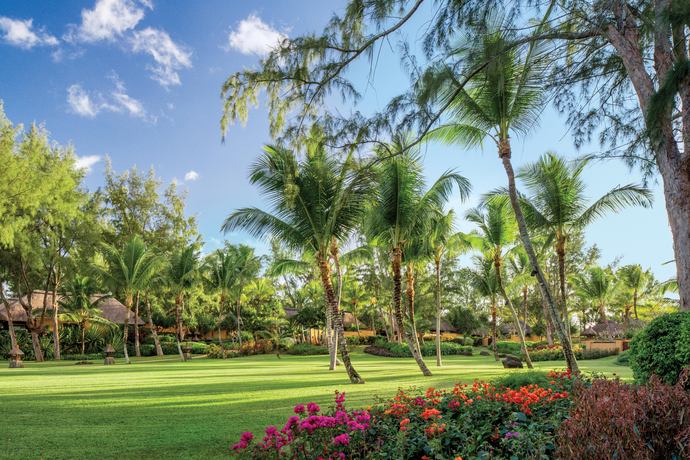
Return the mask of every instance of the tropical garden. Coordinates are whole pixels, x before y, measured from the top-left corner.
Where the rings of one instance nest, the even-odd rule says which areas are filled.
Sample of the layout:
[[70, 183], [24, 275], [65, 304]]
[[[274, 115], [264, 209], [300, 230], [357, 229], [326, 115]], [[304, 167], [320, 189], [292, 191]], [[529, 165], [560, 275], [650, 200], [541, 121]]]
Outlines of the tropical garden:
[[[268, 111], [271, 138], [255, 156], [246, 179], [263, 204], [232, 209], [217, 224], [227, 236], [242, 231], [269, 249], [226, 241], [210, 252], [177, 184], [165, 187], [154, 169], [117, 171], [108, 162], [100, 189], [88, 190], [73, 147], [57, 144], [43, 125], [22, 126], [7, 119], [0, 104], [0, 267], [0, 352], [10, 363], [1, 373], [4, 420], [0, 424], [6, 458], [292, 458], [297, 459], [690, 458], [690, 421], [681, 408], [690, 406], [690, 7], [683, 1], [540, 2], [352, 0], [319, 33], [282, 39], [255, 67], [229, 75], [220, 89], [223, 104], [219, 136], [231, 143], [234, 122], [246, 122], [259, 99]], [[645, 261], [604, 263], [598, 243], [587, 238], [589, 227], [619, 213], [665, 205], [673, 241], [674, 278], [660, 280]], [[350, 72], [361, 61], [375, 67], [376, 55], [393, 41], [410, 82], [407, 91], [391, 98], [379, 112], [362, 108], [368, 94]], [[532, 152], [514, 167], [513, 152], [520, 140], [539, 133], [544, 105], [554, 104], [567, 120], [574, 150], [596, 136], [602, 145], [598, 154], [574, 155], [556, 151]], [[463, 154], [480, 145], [505, 173], [505, 181], [483, 191], [472, 186], [476, 179], [462, 172]], [[606, 185], [604, 193], [594, 193], [584, 174], [619, 158], [642, 173], [642, 181]], [[426, 147], [439, 144], [453, 152], [443, 173], [430, 177], [425, 168]], [[421, 20], [430, 24], [414, 41], [400, 32]], [[661, 182], [665, 203], [654, 202], [650, 183]]]

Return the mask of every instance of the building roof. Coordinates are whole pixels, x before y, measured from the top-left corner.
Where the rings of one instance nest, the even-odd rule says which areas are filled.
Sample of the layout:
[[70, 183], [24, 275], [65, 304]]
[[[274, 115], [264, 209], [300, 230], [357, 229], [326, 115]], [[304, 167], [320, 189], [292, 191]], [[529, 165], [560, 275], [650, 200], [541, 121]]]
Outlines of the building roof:
[[[517, 330], [513, 322], [507, 322], [498, 327], [502, 334], [517, 334]], [[523, 330], [525, 335], [529, 335], [532, 334], [532, 329], [529, 325], [522, 321], [519, 322]]]
[[603, 322], [598, 322], [592, 326], [585, 328], [582, 332], [582, 336], [597, 337], [614, 337], [622, 335], [624, 333], [624, 329], [621, 324], [611, 320], [607, 320]]
[[[102, 317], [116, 324], [123, 324], [128, 310], [125, 306], [116, 299], [112, 297], [105, 297], [101, 294], [97, 294], [91, 297], [92, 303], [101, 298], [98, 304]], [[18, 299], [9, 299], [10, 309], [12, 316], [12, 320], [17, 323], [25, 323], [27, 319], [27, 314]], [[45, 291], [37, 291], [32, 292], [31, 304], [35, 311], [41, 311], [43, 306]], [[45, 298], [47, 303], [46, 316], [52, 315], [52, 304], [53, 304], [52, 293], [48, 292]], [[0, 303], [0, 321], [8, 322], [7, 311], [4, 305]], [[129, 323], [134, 325], [135, 316], [133, 312], [129, 310]], [[145, 324], [140, 316], [139, 321], [140, 326]], [[24, 296], [25, 303], [28, 303], [28, 297]], [[58, 295], [58, 301], [62, 298]]]
[[[457, 332], [457, 328], [456, 328], [443, 319], [440, 324], [440, 331], [443, 332], [450, 332], [452, 333]], [[430, 329], [431, 331], [436, 332], [436, 322], [434, 321]]]

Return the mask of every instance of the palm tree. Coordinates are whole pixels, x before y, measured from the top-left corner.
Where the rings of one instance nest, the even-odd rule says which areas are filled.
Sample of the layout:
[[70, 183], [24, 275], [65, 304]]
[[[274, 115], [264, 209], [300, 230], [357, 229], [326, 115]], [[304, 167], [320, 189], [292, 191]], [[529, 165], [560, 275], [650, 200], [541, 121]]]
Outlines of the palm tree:
[[489, 299], [492, 327], [492, 347], [495, 359], [499, 361], [496, 343], [497, 339], [497, 298], [500, 293], [493, 259], [491, 256], [483, 255], [474, 257], [476, 267], [472, 272], [472, 285], [479, 295]]
[[182, 326], [182, 309], [184, 308], [185, 296], [188, 291], [192, 288], [198, 277], [199, 261], [199, 257], [196, 249], [194, 245], [189, 245], [172, 256], [168, 272], [168, 281], [173, 291], [175, 302], [175, 310], [176, 332], [178, 352], [182, 361], [186, 361], [179, 342], [185, 341]]
[[237, 326], [238, 344], [242, 347], [241, 326], [241, 313], [243, 293], [245, 286], [257, 276], [261, 267], [261, 258], [254, 253], [254, 248], [247, 245], [242, 244], [237, 247], [235, 262], [235, 276], [236, 314], [235, 312]]
[[391, 256], [391, 267], [393, 278], [393, 290], [392, 299], [394, 315], [398, 328], [423, 374], [429, 376], [431, 373], [424, 362], [415, 341], [405, 329], [401, 302], [401, 269], [404, 251], [412, 244], [423, 240], [430, 222], [430, 218], [446, 204], [455, 185], [459, 189], [460, 195], [463, 199], [468, 196], [470, 188], [469, 181], [454, 171], [445, 172], [428, 190], [424, 191], [425, 183], [418, 150], [409, 148], [404, 137], [397, 136], [388, 150], [397, 154], [382, 162], [377, 172], [376, 194], [372, 202], [366, 229], [372, 239], [377, 240], [389, 248]]
[[445, 257], [451, 256], [455, 256], [469, 248], [469, 243], [466, 239], [463, 233], [454, 231], [454, 220], [455, 214], [453, 210], [450, 210], [446, 213], [435, 213], [431, 220], [429, 232], [425, 242], [429, 249], [433, 260], [435, 280], [434, 287], [434, 295], [436, 307], [436, 332], [435, 336], [436, 354], [436, 366], [442, 366], [441, 343], [441, 318], [443, 309], [441, 304], [442, 290], [441, 278], [442, 268], [442, 263]]
[[344, 333], [342, 318], [332, 280], [331, 254], [333, 241], [341, 243], [349, 238], [362, 216], [371, 188], [371, 179], [368, 170], [360, 169], [351, 155], [341, 161], [328, 155], [323, 147], [313, 149], [300, 161], [291, 150], [276, 146], [267, 146], [264, 153], [251, 168], [250, 182], [259, 186], [262, 192], [273, 205], [273, 214], [254, 207], [236, 210], [226, 220], [223, 226], [225, 233], [237, 229], [243, 229], [255, 236], [274, 236], [290, 249], [314, 254], [327, 304], [327, 310], [335, 329], [343, 363], [353, 384], [365, 382], [352, 365]]
[[528, 197], [520, 201], [528, 226], [536, 230], [544, 232], [553, 241], [558, 263], [559, 282], [562, 312], [565, 323], [569, 324], [567, 305], [567, 286], [566, 259], [567, 245], [571, 236], [608, 212], [616, 212], [628, 206], [638, 206], [649, 207], [652, 203], [652, 194], [647, 188], [634, 184], [615, 187], [589, 205], [584, 193], [585, 185], [581, 175], [591, 158], [582, 158], [569, 162], [553, 153], [549, 152], [544, 155], [535, 163], [521, 168], [518, 175], [530, 193]]
[[505, 303], [510, 309], [522, 346], [528, 368], [533, 368], [528, 349], [526, 345], [524, 331], [516, 310], [510, 297], [507, 293], [503, 281], [504, 260], [505, 256], [504, 251], [515, 243], [517, 230], [516, 222], [506, 200], [496, 197], [483, 204], [482, 208], [473, 208], [467, 212], [466, 219], [478, 226], [481, 233], [481, 240], [482, 252], [493, 261], [497, 285], [499, 291]]
[[[466, 64], [463, 74], [472, 76], [464, 87], [457, 83], [466, 77], [457, 78], [454, 66], [436, 67], [421, 80], [420, 101], [426, 99], [450, 106], [451, 119], [430, 133], [430, 137], [449, 143], [458, 143], [464, 145], [479, 145], [487, 138], [495, 143], [508, 180], [508, 193], [518, 226], [520, 237], [527, 253], [543, 297], [562, 345], [568, 368], [575, 373], [579, 371], [567, 329], [559, 317], [558, 309], [537, 258], [520, 205], [511, 158], [511, 134], [525, 135], [535, 125], [545, 104], [543, 79], [546, 61], [535, 40], [524, 47], [511, 46], [513, 29], [499, 26], [495, 32], [488, 31], [468, 41], [467, 47], [460, 47], [450, 53], [451, 58], [457, 56]], [[543, 26], [543, 22], [537, 27], [536, 34]]]
[[60, 320], [72, 322], [78, 324], [81, 332], [81, 355], [85, 354], [85, 336], [86, 330], [89, 325], [94, 325], [113, 326], [113, 323], [101, 316], [102, 314], [101, 310], [98, 305], [104, 297], [96, 297], [96, 288], [95, 284], [91, 278], [87, 276], [77, 275], [62, 288], [64, 292], [59, 304], [63, 311], [60, 315]]
[[231, 246], [226, 246], [225, 248], [217, 250], [208, 257], [205, 262], [205, 266], [208, 276], [208, 281], [211, 286], [219, 295], [217, 308], [218, 316], [217, 328], [218, 332], [218, 343], [222, 348], [222, 340], [221, 329], [222, 323], [225, 318], [225, 313], [231, 289], [233, 288], [236, 281], [236, 253]]
[[125, 316], [124, 333], [123, 339], [125, 360], [129, 365], [130, 361], [127, 349], [127, 344], [129, 320], [129, 313], [133, 306], [134, 298], [136, 294], [146, 290], [152, 280], [159, 272], [163, 261], [150, 250], [139, 236], [134, 236], [120, 249], [105, 243], [101, 245], [100, 252], [103, 259], [103, 264], [96, 264], [94, 268], [112, 292], [118, 292], [123, 295], [124, 303], [128, 310], [128, 314]]
[[603, 324], [607, 323], [606, 310], [607, 304], [613, 293], [615, 287], [615, 283], [610, 273], [598, 266], [592, 266], [583, 273], [579, 273], [571, 278], [574, 285], [576, 294], [584, 301], [589, 303], [596, 308], [599, 316], [599, 322]]

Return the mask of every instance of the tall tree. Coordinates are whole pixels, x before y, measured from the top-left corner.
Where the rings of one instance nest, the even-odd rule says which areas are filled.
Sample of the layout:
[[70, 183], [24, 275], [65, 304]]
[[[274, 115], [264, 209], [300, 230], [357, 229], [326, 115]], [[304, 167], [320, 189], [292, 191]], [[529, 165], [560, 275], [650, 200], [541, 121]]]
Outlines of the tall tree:
[[[422, 373], [427, 376], [431, 374], [423, 359], [414, 339], [407, 331], [404, 324], [404, 317], [401, 303], [402, 291], [402, 271], [403, 253], [410, 245], [423, 241], [431, 219], [435, 213], [440, 212], [456, 186], [462, 198], [467, 198], [471, 186], [468, 180], [454, 171], [447, 171], [433, 183], [429, 189], [425, 190], [425, 183], [418, 151], [406, 148], [405, 137], [397, 137], [389, 148], [398, 155], [384, 160], [377, 169], [376, 193], [369, 210], [369, 217], [366, 230], [371, 236], [387, 246], [390, 251], [390, 261], [393, 280], [393, 310], [398, 330], [403, 336]], [[378, 154], [385, 156], [384, 152]]]
[[455, 232], [454, 222], [455, 214], [452, 209], [445, 213], [435, 213], [430, 222], [430, 226], [425, 243], [428, 247], [432, 257], [435, 278], [434, 285], [434, 292], [436, 311], [436, 332], [435, 336], [436, 354], [436, 366], [442, 366], [441, 343], [441, 320], [443, 311], [442, 304], [442, 264], [445, 257], [455, 257], [460, 253], [468, 249], [470, 245], [464, 234], [460, 232]]
[[549, 152], [544, 155], [536, 162], [520, 169], [518, 175], [527, 189], [529, 194], [521, 203], [528, 225], [538, 231], [544, 231], [554, 242], [554, 249], [557, 256], [560, 294], [564, 321], [569, 324], [567, 304], [567, 290], [566, 255], [569, 240], [574, 233], [581, 231], [592, 222], [609, 212], [617, 212], [628, 206], [638, 206], [649, 207], [652, 203], [652, 192], [640, 185], [632, 184], [615, 187], [589, 205], [585, 193], [585, 185], [581, 176], [591, 158], [587, 157], [569, 162], [553, 153]]
[[495, 360], [499, 361], [496, 342], [497, 342], [497, 299], [500, 294], [500, 290], [493, 257], [485, 254], [480, 256], [475, 256], [475, 268], [472, 272], [472, 285], [479, 295], [489, 300], [492, 332], [492, 348]]
[[481, 238], [481, 249], [485, 256], [492, 258], [497, 285], [500, 294], [511, 312], [516, 329], [518, 333], [528, 368], [533, 368], [525, 340], [525, 334], [516, 309], [513, 304], [511, 297], [507, 293], [503, 280], [503, 274], [505, 270], [504, 264], [506, 255], [504, 251], [508, 250], [515, 242], [517, 230], [515, 218], [509, 207], [507, 199], [494, 198], [483, 204], [483, 208], [475, 208], [468, 211], [465, 218], [478, 226]]
[[250, 183], [257, 185], [273, 205], [273, 214], [257, 208], [242, 208], [231, 213], [223, 225], [223, 230], [243, 229], [257, 236], [271, 235], [292, 249], [314, 253], [330, 314], [336, 331], [343, 363], [352, 383], [361, 383], [365, 382], [352, 365], [344, 333], [342, 319], [332, 281], [331, 246], [335, 240], [341, 243], [349, 238], [362, 215], [371, 187], [369, 174], [358, 166], [350, 155], [341, 161], [328, 154], [324, 148], [313, 149], [305, 158], [298, 160], [294, 152], [283, 147], [267, 146], [263, 154], [252, 167], [250, 174]]
[[175, 302], [175, 314], [176, 334], [178, 350], [181, 360], [185, 361], [180, 344], [184, 339], [184, 335], [182, 321], [182, 309], [184, 308], [185, 296], [187, 292], [191, 289], [198, 278], [199, 262], [199, 257], [195, 246], [191, 245], [173, 255], [168, 270], [168, 281], [173, 291]]
[[87, 276], [77, 275], [63, 286], [62, 291], [62, 297], [59, 304], [63, 311], [60, 317], [60, 321], [68, 321], [78, 324], [80, 329], [81, 345], [81, 355], [85, 354], [85, 337], [86, 329], [91, 325], [112, 327], [114, 324], [102, 316], [102, 312], [98, 305], [103, 300], [103, 296], [98, 296], [96, 286], [93, 279]]
[[[596, 308], [599, 318], [599, 322], [603, 324], [607, 323], [606, 307], [613, 294], [615, 287], [615, 281], [612, 276], [608, 271], [597, 266], [588, 268], [585, 273], [579, 273], [572, 277], [576, 293], [584, 302], [589, 303]], [[583, 323], [582, 328], [586, 327]]]
[[136, 236], [130, 239], [121, 249], [103, 242], [100, 251], [102, 259], [94, 266], [95, 270], [101, 278], [105, 285], [109, 287], [112, 293], [119, 293], [123, 296], [124, 304], [127, 308], [125, 319], [123, 336], [125, 361], [129, 364], [130, 360], [127, 347], [129, 324], [129, 315], [134, 305], [135, 296], [147, 290], [153, 278], [157, 276], [163, 264], [162, 259], [149, 249], [140, 237]]

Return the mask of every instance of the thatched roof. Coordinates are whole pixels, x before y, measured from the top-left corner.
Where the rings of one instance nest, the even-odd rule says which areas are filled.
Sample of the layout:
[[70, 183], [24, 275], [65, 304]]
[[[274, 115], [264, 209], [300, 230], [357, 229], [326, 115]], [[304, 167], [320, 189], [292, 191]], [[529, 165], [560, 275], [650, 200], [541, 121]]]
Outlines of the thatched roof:
[[[101, 298], [98, 307], [100, 308], [102, 317], [116, 324], [123, 324], [128, 310], [125, 306], [116, 299], [112, 297], [105, 297], [101, 294], [97, 294], [91, 297], [91, 301], [94, 302]], [[17, 323], [25, 323], [27, 319], [27, 314], [18, 299], [9, 299], [12, 320]], [[31, 299], [31, 304], [35, 312], [40, 312], [43, 308], [45, 291], [33, 291]], [[52, 293], [48, 292], [45, 298], [47, 304], [46, 317], [51, 317], [53, 300]], [[7, 311], [4, 305], [0, 304], [0, 321], [8, 322]], [[129, 323], [134, 325], [135, 315], [130, 310], [129, 315]], [[28, 297], [24, 295], [23, 301], [28, 304]], [[140, 316], [139, 321], [140, 326], [145, 324]], [[62, 300], [59, 294], [57, 300]]]
[[581, 335], [591, 337], [614, 337], [622, 335], [624, 333], [624, 329], [622, 325], [614, 321], [606, 320], [606, 321], [597, 323], [592, 326], [588, 327], [583, 330]]
[[283, 309], [285, 313], [286, 318], [290, 319], [291, 318], [295, 317], [298, 313], [298, 309], [291, 307], [283, 307]]
[[[446, 321], [442, 320], [440, 324], [440, 331], [443, 332], [448, 332], [453, 333], [457, 332], [457, 328], [456, 328]], [[434, 321], [432, 325], [430, 330], [433, 332], [436, 332], [436, 322]]]
[[[513, 334], [517, 335], [517, 329], [513, 322], [507, 322], [502, 324], [499, 328], [502, 334], [508, 335], [509, 334]], [[522, 321], [519, 322], [526, 336], [532, 334], [532, 329], [529, 325]]]

